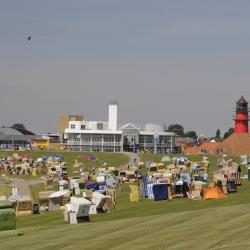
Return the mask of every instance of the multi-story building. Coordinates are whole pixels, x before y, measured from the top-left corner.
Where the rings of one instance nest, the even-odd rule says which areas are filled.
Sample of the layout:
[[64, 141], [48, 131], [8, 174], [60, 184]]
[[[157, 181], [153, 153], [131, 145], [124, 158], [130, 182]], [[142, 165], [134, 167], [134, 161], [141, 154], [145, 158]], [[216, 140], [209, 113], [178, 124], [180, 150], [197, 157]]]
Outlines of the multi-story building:
[[64, 138], [68, 147], [72, 150], [90, 151], [97, 152], [95, 151], [108, 152], [121, 152], [123, 149], [122, 135], [122, 131], [117, 129], [117, 104], [112, 102], [109, 106], [109, 122], [95, 121], [88, 121], [70, 120], [68, 123], [68, 128], [65, 129], [64, 134]]
[[172, 152], [176, 148], [175, 141], [175, 134], [170, 132], [165, 132], [163, 126], [155, 124], [146, 124], [144, 128], [140, 128], [130, 123], [120, 128], [123, 134], [123, 151], [146, 151], [154, 153], [163, 153]]
[[68, 148], [72, 150], [76, 150], [96, 152], [96, 151], [107, 152], [113, 152], [130, 151], [128, 152], [147, 151], [157, 153], [164, 153], [172, 151], [175, 149], [175, 135], [176, 134], [164, 131], [164, 126], [150, 123], [141, 128], [129, 123], [123, 126], [118, 129], [117, 122], [117, 102], [113, 102], [109, 104], [109, 118], [108, 122], [96, 121], [86, 121], [77, 119], [69, 119], [67, 128], [65, 128], [63, 138]]

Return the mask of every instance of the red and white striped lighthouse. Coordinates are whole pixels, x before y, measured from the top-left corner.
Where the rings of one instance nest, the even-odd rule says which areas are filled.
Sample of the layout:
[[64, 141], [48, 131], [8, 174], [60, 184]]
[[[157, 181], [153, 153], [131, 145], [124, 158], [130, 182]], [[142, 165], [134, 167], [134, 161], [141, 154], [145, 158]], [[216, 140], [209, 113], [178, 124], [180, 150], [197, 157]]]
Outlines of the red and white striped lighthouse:
[[237, 101], [236, 106], [236, 112], [234, 120], [235, 120], [235, 127], [234, 132], [237, 133], [248, 133], [248, 123], [249, 119], [248, 112], [248, 103], [244, 98], [243, 96]]

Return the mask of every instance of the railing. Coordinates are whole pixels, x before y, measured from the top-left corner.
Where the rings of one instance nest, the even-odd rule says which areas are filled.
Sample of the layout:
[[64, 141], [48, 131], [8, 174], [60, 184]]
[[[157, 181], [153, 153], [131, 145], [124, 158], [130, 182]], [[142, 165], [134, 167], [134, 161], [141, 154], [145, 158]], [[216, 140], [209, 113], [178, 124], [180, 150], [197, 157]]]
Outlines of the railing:
[[162, 144], [160, 143], [156, 144], [152, 143], [140, 143], [140, 145], [139, 143], [140, 147], [155, 147], [153, 146], [160, 147], [171, 147], [171, 144], [170, 143], [166, 144]]
[[120, 146], [122, 145], [121, 142], [88, 142], [80, 141], [82, 142], [78, 141], [68, 141], [67, 144], [70, 145], [75, 145], [90, 146], [112, 146], [110, 147], [115, 146]]

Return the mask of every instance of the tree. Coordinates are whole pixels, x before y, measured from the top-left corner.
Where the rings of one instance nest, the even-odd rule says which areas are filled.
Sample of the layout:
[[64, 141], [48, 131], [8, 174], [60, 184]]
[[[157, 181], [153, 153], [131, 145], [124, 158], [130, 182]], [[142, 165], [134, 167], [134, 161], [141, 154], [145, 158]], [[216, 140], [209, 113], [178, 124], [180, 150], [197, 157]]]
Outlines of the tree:
[[217, 129], [216, 132], [215, 139], [221, 139], [221, 133], [220, 129]]
[[26, 130], [25, 126], [21, 123], [16, 123], [12, 125], [11, 128], [13, 128], [19, 130]]
[[228, 138], [230, 135], [234, 133], [234, 128], [229, 128], [228, 131], [227, 130], [224, 134], [224, 139]]
[[184, 129], [182, 125], [178, 124], [172, 124], [168, 127], [167, 131], [169, 132], [173, 132], [180, 136], [183, 136], [184, 134]]
[[184, 133], [184, 136], [187, 137], [192, 138], [196, 140], [197, 138], [197, 133], [194, 131], [188, 131]]

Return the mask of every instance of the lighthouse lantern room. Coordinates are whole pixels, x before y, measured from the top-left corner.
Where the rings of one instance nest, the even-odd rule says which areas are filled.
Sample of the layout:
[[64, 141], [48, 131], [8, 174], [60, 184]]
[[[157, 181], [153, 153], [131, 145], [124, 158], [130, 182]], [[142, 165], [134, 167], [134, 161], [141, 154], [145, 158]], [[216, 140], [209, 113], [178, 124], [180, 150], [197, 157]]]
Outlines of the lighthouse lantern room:
[[248, 112], [248, 103], [244, 98], [243, 96], [237, 101], [236, 106], [236, 112], [234, 120], [235, 120], [235, 133], [248, 133], [248, 123], [249, 119]]

